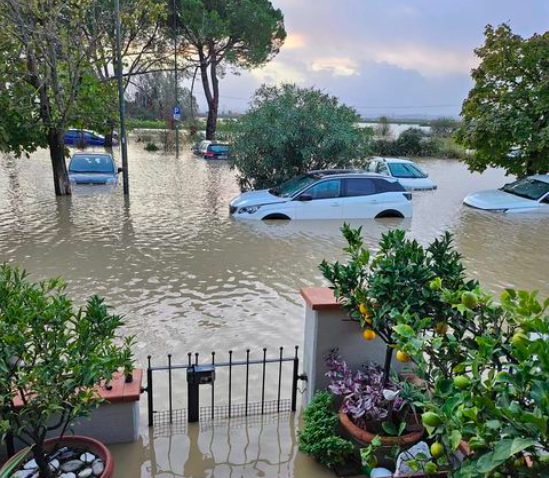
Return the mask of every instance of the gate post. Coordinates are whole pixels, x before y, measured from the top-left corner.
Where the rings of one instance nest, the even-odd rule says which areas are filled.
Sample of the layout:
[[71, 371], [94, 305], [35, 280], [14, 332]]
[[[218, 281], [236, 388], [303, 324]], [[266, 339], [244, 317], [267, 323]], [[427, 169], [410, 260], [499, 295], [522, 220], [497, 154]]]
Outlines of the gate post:
[[147, 386], [146, 391], [147, 389], [148, 405], [148, 426], [151, 427], [153, 426], [153, 416], [154, 412], [153, 405], [153, 371], [151, 365], [151, 354], [146, 358], [148, 359], [147, 378]]
[[188, 402], [188, 423], [195, 423], [199, 421], [199, 384], [194, 375], [195, 375], [194, 366], [192, 366], [187, 369], [187, 380]]
[[293, 376], [292, 389], [291, 408], [292, 412], [295, 412], [297, 408], [297, 384], [299, 377], [299, 364], [298, 351], [299, 347], [295, 345], [295, 356], [293, 360]]

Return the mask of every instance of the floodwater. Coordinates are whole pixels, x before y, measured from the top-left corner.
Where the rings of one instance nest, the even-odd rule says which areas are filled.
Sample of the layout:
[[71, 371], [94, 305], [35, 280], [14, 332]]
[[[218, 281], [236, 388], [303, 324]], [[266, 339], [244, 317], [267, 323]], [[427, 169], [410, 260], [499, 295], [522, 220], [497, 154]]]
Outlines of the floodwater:
[[[341, 259], [343, 243], [337, 221], [321, 222], [248, 223], [235, 221], [228, 216], [228, 201], [238, 193], [234, 173], [225, 162], [208, 163], [185, 150], [181, 157], [146, 152], [137, 144], [130, 147], [130, 199], [126, 201], [120, 188], [77, 187], [72, 198], [54, 197], [48, 152], [40, 151], [25, 159], [0, 158], [0, 260], [21, 265], [35, 280], [60, 275], [69, 282], [69, 293], [79, 305], [91, 294], [103, 295], [116, 311], [126, 316], [125, 334], [136, 334], [136, 362], [142, 366], [150, 353], [155, 364], [165, 364], [167, 353], [172, 353], [174, 363], [186, 362], [188, 352], [212, 353], [224, 361], [229, 349], [241, 356], [248, 347], [256, 359], [264, 346], [275, 355], [281, 345], [291, 354], [294, 346], [303, 343], [303, 309], [299, 288], [324, 284], [318, 266], [322, 259]], [[508, 287], [539, 290], [542, 297], [549, 296], [549, 256], [546, 245], [549, 234], [549, 216], [522, 215], [512, 216], [488, 214], [466, 208], [460, 203], [466, 194], [479, 189], [499, 187], [508, 180], [500, 170], [490, 170], [481, 175], [469, 173], [458, 161], [430, 159], [418, 161], [440, 187], [437, 191], [415, 194], [412, 220], [362, 221], [365, 242], [374, 249], [382, 233], [397, 226], [425, 244], [447, 230], [454, 234], [457, 248], [463, 254], [469, 276], [480, 280], [484, 288], [496, 294]], [[137, 445], [115, 447], [118, 477], [183, 476], [322, 476], [322, 471], [296, 451], [294, 415], [275, 415], [256, 422], [206, 429], [172, 425], [163, 432], [145, 427]]]

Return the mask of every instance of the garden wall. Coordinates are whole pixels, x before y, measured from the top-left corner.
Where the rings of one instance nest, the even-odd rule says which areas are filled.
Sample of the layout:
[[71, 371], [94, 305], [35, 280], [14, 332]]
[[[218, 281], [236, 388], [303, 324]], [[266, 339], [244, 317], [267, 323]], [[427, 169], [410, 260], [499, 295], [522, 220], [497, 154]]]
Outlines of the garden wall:
[[[303, 396], [303, 406], [307, 405], [316, 391], [326, 389], [329, 383], [326, 373], [325, 358], [330, 350], [337, 348], [346, 362], [354, 369], [369, 362], [384, 363], [386, 346], [379, 338], [372, 341], [366, 341], [362, 336], [360, 327], [358, 323], [349, 319], [348, 315], [342, 308], [330, 288], [305, 288], [300, 291], [305, 303], [305, 319], [303, 365], [303, 371], [307, 378], [307, 386]], [[401, 371], [401, 364], [393, 358], [393, 370]]]

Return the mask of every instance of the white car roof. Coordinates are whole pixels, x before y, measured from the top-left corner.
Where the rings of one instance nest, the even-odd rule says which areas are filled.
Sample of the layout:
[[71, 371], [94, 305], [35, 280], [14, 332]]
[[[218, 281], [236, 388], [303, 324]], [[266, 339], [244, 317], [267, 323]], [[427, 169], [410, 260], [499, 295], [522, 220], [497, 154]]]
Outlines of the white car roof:
[[529, 177], [531, 178], [542, 182], [549, 183], [549, 174], [545, 174], [547, 175], [536, 175]]
[[377, 156], [372, 158], [372, 160], [374, 160], [389, 163], [409, 163], [414, 164], [414, 162], [408, 159], [402, 158], [382, 157]]

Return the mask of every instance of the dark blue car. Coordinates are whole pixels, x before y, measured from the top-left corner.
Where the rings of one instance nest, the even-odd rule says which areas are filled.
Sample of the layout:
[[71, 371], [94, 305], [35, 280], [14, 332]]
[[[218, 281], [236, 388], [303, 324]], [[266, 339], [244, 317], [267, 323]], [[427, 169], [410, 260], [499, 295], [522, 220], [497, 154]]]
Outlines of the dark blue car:
[[106, 185], [117, 185], [118, 181], [118, 174], [122, 170], [116, 168], [112, 155], [107, 153], [77, 153], [72, 156], [69, 166], [69, 178], [72, 184], [86, 184], [95, 185], [99, 184]]
[[[65, 133], [64, 140], [65, 145], [70, 146], [106, 146], [106, 140], [105, 136], [99, 134], [89, 130], [70, 129]], [[114, 136], [112, 144], [115, 145], [117, 144], [117, 140]]]

